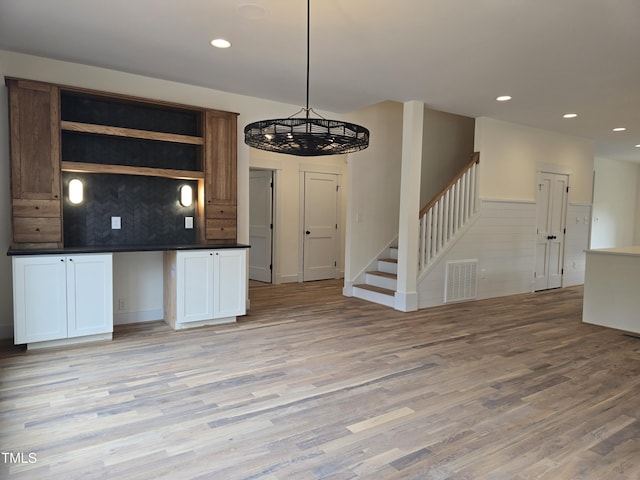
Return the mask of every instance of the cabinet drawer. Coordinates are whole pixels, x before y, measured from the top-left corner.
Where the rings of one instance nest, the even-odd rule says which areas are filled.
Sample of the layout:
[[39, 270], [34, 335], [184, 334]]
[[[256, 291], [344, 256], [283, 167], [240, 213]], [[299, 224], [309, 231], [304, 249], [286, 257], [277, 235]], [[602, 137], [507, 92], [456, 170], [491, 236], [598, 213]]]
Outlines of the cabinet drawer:
[[13, 202], [13, 213], [14, 217], [61, 217], [61, 208], [60, 201], [56, 200], [35, 200], [15, 199]]
[[230, 220], [206, 219], [206, 239], [236, 239], [236, 220]]
[[206, 206], [206, 218], [234, 219], [236, 218], [237, 214], [237, 205], [231, 205], [213, 204]]
[[62, 242], [62, 227], [60, 218], [34, 217], [15, 217], [13, 223], [13, 234], [14, 242], [18, 243], [41, 242]]

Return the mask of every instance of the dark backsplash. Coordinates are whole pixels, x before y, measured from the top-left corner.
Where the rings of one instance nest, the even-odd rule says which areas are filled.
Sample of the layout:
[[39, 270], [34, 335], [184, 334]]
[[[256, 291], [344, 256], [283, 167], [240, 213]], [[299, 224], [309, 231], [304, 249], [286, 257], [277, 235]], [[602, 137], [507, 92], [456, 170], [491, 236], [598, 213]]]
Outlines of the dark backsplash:
[[[190, 245], [196, 243], [196, 231], [195, 226], [197, 191], [197, 182], [156, 177], [107, 174], [81, 174], [65, 172], [63, 176], [64, 199], [63, 204], [64, 247], [142, 245]], [[73, 178], [81, 179], [84, 185], [84, 201], [78, 205], [71, 204], [68, 199], [68, 183]], [[179, 202], [179, 187], [185, 184], [191, 185], [194, 193], [194, 203], [189, 207], [182, 207]], [[111, 216], [121, 216], [121, 230], [111, 229]], [[184, 229], [186, 216], [194, 217], [194, 229]]]

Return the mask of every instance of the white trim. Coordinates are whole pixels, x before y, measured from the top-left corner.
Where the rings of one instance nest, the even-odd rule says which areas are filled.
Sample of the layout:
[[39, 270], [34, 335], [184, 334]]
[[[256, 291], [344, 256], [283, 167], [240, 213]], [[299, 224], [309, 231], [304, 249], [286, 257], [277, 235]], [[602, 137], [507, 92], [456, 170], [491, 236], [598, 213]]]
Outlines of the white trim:
[[569, 202], [568, 204], [569, 206], [578, 207], [587, 207], [591, 208], [593, 205], [590, 203], [577, 203]]
[[296, 274], [293, 274], [289, 275], [280, 275], [278, 279], [278, 283], [291, 283], [302, 282], [302, 279]]
[[342, 173], [342, 168], [338, 166], [334, 165], [328, 165], [309, 163], [302, 161], [299, 165], [299, 171], [302, 172], [321, 173], [341, 175]]
[[418, 310], [418, 292], [402, 292], [396, 291], [394, 297], [394, 309], [405, 312], [409, 312]]
[[164, 320], [164, 309], [154, 309], [143, 311], [129, 312], [114, 314], [113, 319], [113, 325], [120, 325], [153, 321]]
[[537, 165], [537, 171], [540, 172], [552, 173], [559, 174], [572, 175], [573, 173], [571, 169], [563, 165], [553, 164], [538, 162]]
[[516, 199], [507, 199], [487, 198], [480, 198], [480, 202], [491, 203], [505, 203], [526, 204], [535, 205], [536, 201], [534, 200]]

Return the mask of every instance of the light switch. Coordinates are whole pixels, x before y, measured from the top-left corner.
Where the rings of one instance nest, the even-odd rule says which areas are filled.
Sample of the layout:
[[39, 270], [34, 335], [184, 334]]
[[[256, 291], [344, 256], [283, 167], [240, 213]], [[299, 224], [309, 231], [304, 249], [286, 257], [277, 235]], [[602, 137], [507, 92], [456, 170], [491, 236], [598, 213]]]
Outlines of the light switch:
[[193, 229], [193, 217], [185, 217], [185, 229]]
[[112, 216], [111, 219], [111, 228], [114, 229], [121, 229], [121, 217], [117, 216]]

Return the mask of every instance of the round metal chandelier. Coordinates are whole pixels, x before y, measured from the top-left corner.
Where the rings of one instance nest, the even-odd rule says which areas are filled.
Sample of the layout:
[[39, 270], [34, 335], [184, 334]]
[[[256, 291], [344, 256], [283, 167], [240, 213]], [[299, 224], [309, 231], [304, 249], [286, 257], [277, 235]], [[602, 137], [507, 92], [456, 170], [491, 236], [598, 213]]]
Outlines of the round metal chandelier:
[[[272, 119], [259, 121], [248, 124], [244, 129], [245, 143], [250, 147], [273, 152], [298, 156], [313, 156], [347, 154], [359, 151], [367, 148], [369, 143], [369, 130], [359, 125], [341, 121], [325, 119], [309, 107], [309, 63], [310, 41], [310, 0], [307, 0], [307, 53], [306, 76], [306, 106], [288, 118]], [[303, 117], [296, 117], [303, 112]], [[312, 113], [317, 117], [311, 117]]]

